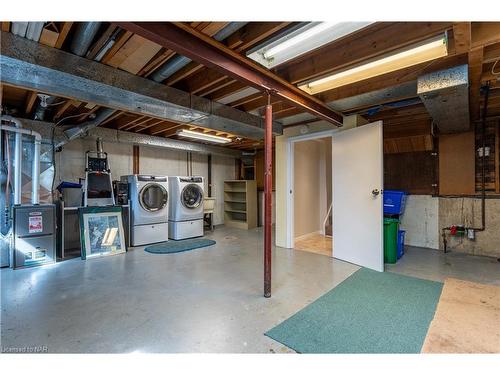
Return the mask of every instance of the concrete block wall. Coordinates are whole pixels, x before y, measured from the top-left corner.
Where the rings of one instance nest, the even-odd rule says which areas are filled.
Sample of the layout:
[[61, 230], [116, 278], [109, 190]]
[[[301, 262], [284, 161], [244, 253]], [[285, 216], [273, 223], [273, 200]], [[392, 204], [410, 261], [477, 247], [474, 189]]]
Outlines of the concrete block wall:
[[439, 198], [428, 195], [409, 195], [407, 198], [405, 212], [401, 220], [401, 229], [406, 230], [405, 239], [405, 244], [410, 246], [423, 247], [435, 249], [439, 249]]
[[[141, 174], [170, 175], [170, 176], [187, 175], [187, 153], [182, 151], [163, 149], [154, 147], [140, 146], [139, 170]], [[95, 150], [95, 141], [88, 139], [80, 139], [71, 142], [65, 146], [62, 152], [56, 154], [56, 186], [62, 181], [69, 181], [78, 182], [79, 178], [85, 178], [85, 151], [90, 150]], [[223, 180], [235, 179], [235, 161], [233, 157], [212, 156], [212, 196], [216, 196], [216, 209], [214, 215], [214, 223], [218, 225], [224, 223], [223, 200]], [[132, 174], [133, 166], [133, 146], [129, 144], [112, 143], [103, 141], [104, 151], [108, 153], [113, 179], [120, 179], [120, 176]], [[205, 192], [208, 188], [207, 182], [208, 171], [207, 155], [192, 153], [192, 174], [203, 176], [205, 180]]]
[[[476, 232], [475, 240], [469, 240], [464, 236], [447, 236], [448, 248], [452, 250], [467, 253], [473, 255], [482, 255], [500, 258], [500, 199], [486, 199], [486, 229], [482, 232]], [[481, 199], [473, 198], [439, 198], [439, 216], [440, 228], [452, 225], [462, 224], [468, 226], [477, 227], [481, 227]], [[440, 248], [443, 248], [442, 238], [440, 236]]]
[[[427, 195], [410, 195], [407, 200], [407, 204], [400, 228], [406, 230], [405, 242], [407, 245], [437, 249], [443, 249], [443, 243], [441, 233], [441, 228], [453, 225], [462, 225], [476, 227], [481, 227], [481, 200], [477, 198], [457, 198], [435, 197]], [[486, 199], [486, 230], [482, 232], [476, 232], [476, 240], [469, 240], [464, 236], [447, 236], [449, 250], [475, 255], [500, 257], [500, 199]]]

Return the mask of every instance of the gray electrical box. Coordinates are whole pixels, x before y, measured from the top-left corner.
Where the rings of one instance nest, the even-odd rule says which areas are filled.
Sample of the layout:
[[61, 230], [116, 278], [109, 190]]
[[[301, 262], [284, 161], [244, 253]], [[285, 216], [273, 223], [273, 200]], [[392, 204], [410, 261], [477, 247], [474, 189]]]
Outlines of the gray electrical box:
[[13, 268], [19, 268], [35, 266], [52, 263], [56, 262], [56, 222], [55, 205], [49, 204], [43, 205], [22, 205], [13, 207], [14, 248], [13, 255]]

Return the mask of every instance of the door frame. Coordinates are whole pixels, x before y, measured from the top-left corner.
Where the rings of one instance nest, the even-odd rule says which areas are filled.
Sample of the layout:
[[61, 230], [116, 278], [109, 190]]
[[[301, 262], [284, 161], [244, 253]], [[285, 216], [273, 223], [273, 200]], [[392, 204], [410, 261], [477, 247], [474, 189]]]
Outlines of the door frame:
[[[330, 137], [333, 142], [333, 134], [339, 131], [339, 129], [331, 129], [333, 130], [328, 130], [290, 137], [287, 140], [287, 169], [289, 172], [287, 178], [287, 189], [286, 210], [289, 214], [289, 219], [287, 220], [286, 237], [286, 248], [294, 248], [294, 192], [294, 144], [298, 142]], [[333, 197], [333, 185], [332, 187], [332, 199]]]

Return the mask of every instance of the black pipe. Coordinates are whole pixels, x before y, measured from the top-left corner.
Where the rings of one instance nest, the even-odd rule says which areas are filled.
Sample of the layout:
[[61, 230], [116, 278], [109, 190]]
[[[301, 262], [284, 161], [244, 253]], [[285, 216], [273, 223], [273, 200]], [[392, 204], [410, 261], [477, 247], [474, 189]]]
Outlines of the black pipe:
[[207, 172], [208, 176], [207, 184], [208, 190], [207, 188], [208, 196], [209, 197], [213, 196], [212, 195], [212, 155], [210, 154], [208, 154], [207, 158], [208, 170]]
[[481, 130], [481, 138], [482, 136], [481, 145], [482, 149], [481, 170], [481, 190], [482, 188], [481, 205], [482, 212], [481, 221], [481, 228], [469, 228], [475, 231], [484, 231], [486, 227], [485, 214], [486, 190], [486, 183], [485, 160], [485, 149], [486, 145], [485, 141], [486, 135], [486, 122], [488, 107], [489, 94], [490, 86], [490, 81], [483, 87], [484, 91], [484, 104], [482, 113]]
[[[489, 80], [486, 85], [481, 88], [484, 90], [484, 104], [482, 112], [481, 125], [481, 145], [482, 149], [481, 170], [481, 227], [477, 228], [465, 228], [466, 230], [469, 229], [480, 232], [486, 230], [486, 217], [485, 213], [486, 205], [486, 174], [485, 167], [486, 127], [486, 122], [487, 116], [490, 85]], [[447, 252], [447, 248], [446, 231], [451, 230], [451, 226], [442, 228], [443, 245], [445, 254]]]

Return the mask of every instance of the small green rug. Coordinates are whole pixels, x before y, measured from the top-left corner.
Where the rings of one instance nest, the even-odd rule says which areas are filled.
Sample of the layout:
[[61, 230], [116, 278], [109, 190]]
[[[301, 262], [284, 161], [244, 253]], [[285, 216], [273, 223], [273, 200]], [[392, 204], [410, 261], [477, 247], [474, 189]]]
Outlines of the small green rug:
[[216, 244], [216, 241], [208, 239], [202, 238], [191, 238], [193, 239], [177, 240], [172, 240], [148, 246], [144, 250], [150, 253], [159, 254], [175, 253], [182, 252], [204, 247], [210, 246]]
[[271, 338], [301, 353], [420, 353], [427, 331], [436, 309], [443, 285], [442, 283], [424, 280], [386, 272], [378, 272], [362, 268], [336, 287], [265, 334]]

